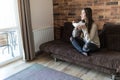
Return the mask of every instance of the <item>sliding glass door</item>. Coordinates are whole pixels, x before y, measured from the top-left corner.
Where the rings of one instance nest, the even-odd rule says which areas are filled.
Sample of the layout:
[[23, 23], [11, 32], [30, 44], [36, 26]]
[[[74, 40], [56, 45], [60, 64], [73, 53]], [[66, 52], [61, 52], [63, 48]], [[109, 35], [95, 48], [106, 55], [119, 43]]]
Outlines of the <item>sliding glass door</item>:
[[20, 58], [22, 57], [23, 51], [21, 36], [19, 16], [18, 11], [18, 7], [17, 0], [0, 0], [0, 65], [2, 65], [10, 62]]

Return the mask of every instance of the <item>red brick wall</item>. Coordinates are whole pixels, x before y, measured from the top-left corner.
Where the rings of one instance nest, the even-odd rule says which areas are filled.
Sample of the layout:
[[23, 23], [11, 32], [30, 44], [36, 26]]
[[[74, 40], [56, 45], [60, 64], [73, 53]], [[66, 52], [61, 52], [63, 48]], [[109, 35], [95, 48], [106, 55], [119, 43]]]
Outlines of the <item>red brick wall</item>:
[[[109, 22], [120, 23], [120, 0], [53, 0], [54, 10], [53, 8], [54, 12], [54, 26], [57, 27], [63, 26], [64, 22], [66, 22], [78, 19], [80, 18], [81, 9], [85, 7], [91, 7], [93, 11], [93, 18], [98, 25], [101, 30], [103, 26], [103, 25], [105, 22]], [[55, 33], [56, 35], [56, 32]]]

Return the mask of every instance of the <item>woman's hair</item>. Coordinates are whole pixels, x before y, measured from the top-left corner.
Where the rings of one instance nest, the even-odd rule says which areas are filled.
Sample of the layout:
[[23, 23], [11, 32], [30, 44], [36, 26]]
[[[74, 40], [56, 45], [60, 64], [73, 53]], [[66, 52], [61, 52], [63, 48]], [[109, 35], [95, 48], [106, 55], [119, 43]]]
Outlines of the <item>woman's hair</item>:
[[90, 33], [91, 28], [94, 21], [92, 17], [92, 9], [90, 8], [83, 8], [84, 12], [85, 11], [87, 19], [88, 19], [88, 23], [86, 25], [88, 29], [88, 33]]

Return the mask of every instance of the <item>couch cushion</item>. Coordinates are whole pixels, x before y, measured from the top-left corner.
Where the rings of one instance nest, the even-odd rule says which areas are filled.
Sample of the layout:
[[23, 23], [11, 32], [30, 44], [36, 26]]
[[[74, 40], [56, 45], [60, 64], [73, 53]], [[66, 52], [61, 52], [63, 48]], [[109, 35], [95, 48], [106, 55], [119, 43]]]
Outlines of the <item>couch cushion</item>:
[[55, 48], [54, 53], [54, 54], [59, 56], [59, 57], [63, 56], [67, 58], [68, 56], [68, 58], [73, 60], [73, 62], [77, 62], [91, 64], [104, 67], [111, 69], [117, 69], [120, 65], [120, 53], [119, 52], [111, 51], [103, 50], [93, 53], [90, 54], [90, 56], [85, 56], [83, 55], [73, 48], [69, 48], [72, 46], [68, 45], [64, 46], [66, 47], [57, 47], [57, 51]]
[[90, 56], [85, 56], [81, 54], [75, 49], [73, 47], [70, 43], [67, 43], [59, 40], [55, 40], [53, 41], [52, 41], [45, 43], [40, 46], [40, 50], [42, 50], [46, 52], [53, 53], [53, 55], [58, 55], [59, 57], [64, 56], [67, 58], [68, 56], [68, 58], [73, 60], [73, 62], [77, 61], [81, 62], [95, 65], [104, 67], [112, 69], [114, 69], [118, 68], [119, 65], [120, 67], [120, 52], [110, 51], [109, 51], [105, 49], [101, 49], [101, 50], [90, 54]]
[[70, 38], [72, 35], [72, 31], [74, 27], [73, 26], [71, 22], [67, 22], [63, 24], [65, 25], [64, 26], [62, 30], [61, 39], [66, 42], [70, 42]]
[[[90, 56], [86, 57], [85, 62], [86, 60], [86, 63], [90, 64], [94, 64], [95, 65], [104, 67], [112, 69], [117, 69], [120, 65], [120, 60], [119, 56], [120, 58], [120, 53], [115, 51], [111, 51], [113, 50], [109, 51], [106, 49], [101, 49], [101, 50], [93, 53], [92, 52]], [[83, 58], [82, 58], [83, 60], [85, 59]], [[79, 60], [79, 57], [78, 58]], [[81, 57], [80, 56], [80, 58], [81, 58]]]
[[40, 51], [44, 51], [45, 52], [50, 53], [50, 50], [53, 48], [51, 47], [55, 48], [53, 47], [59, 44], [61, 44], [63, 43], [59, 40], [52, 40], [54, 41], [49, 41], [40, 45], [39, 47]]

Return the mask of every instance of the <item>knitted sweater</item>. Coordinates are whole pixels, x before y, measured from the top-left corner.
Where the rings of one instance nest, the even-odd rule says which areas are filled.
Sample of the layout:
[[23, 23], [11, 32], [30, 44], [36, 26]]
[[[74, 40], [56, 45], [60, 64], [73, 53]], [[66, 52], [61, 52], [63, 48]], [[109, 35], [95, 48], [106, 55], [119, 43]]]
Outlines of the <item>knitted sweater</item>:
[[[82, 35], [83, 40], [87, 43], [90, 42], [97, 45], [99, 48], [100, 46], [100, 41], [98, 35], [98, 29], [96, 24], [94, 23], [93, 22], [92, 27], [90, 31], [90, 33], [88, 33], [88, 29], [87, 28], [83, 29], [82, 28], [83, 36]], [[73, 23], [73, 25], [76, 29], [78, 27], [76, 26], [81, 26], [86, 24], [81, 24], [81, 22], [78, 23]]]
[[88, 33], [88, 29], [86, 29], [88, 28], [82, 29], [84, 37], [83, 35], [83, 39], [86, 40], [84, 41], [88, 43], [89, 42], [96, 44], [99, 48], [100, 46], [100, 42], [98, 34], [98, 29], [96, 24], [94, 22], [92, 25], [91, 31], [90, 29], [90, 33]]

